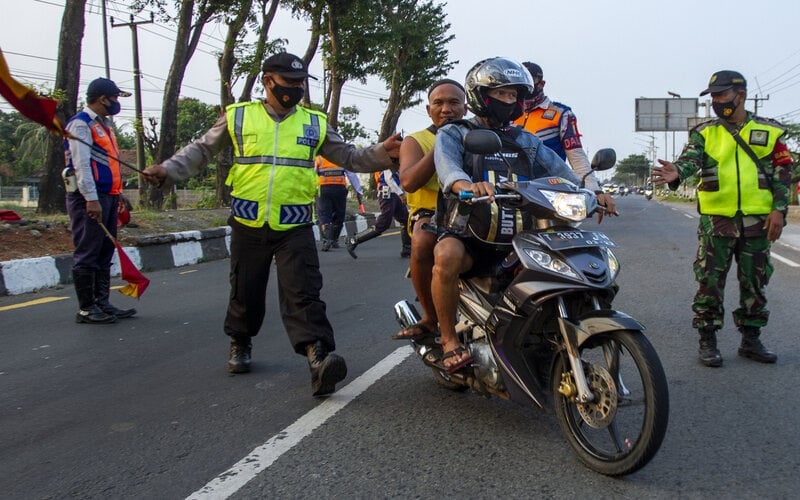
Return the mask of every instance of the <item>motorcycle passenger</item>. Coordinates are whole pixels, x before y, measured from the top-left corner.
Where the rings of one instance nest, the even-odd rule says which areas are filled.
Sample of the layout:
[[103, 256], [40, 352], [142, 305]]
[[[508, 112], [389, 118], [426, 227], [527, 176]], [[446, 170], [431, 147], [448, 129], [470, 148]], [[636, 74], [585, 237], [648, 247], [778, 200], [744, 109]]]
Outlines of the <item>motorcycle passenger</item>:
[[433, 160], [433, 148], [437, 129], [449, 121], [463, 118], [466, 112], [466, 96], [463, 86], [454, 80], [442, 79], [433, 83], [428, 92], [428, 102], [426, 109], [432, 121], [430, 126], [407, 136], [401, 145], [399, 157], [400, 162], [399, 175], [403, 188], [407, 193], [407, 201], [409, 209], [409, 229], [411, 236], [410, 276], [423, 313], [419, 322], [404, 329], [392, 337], [397, 340], [414, 339], [435, 335], [438, 321], [433, 304], [431, 293], [431, 284], [433, 264], [433, 251], [436, 240], [436, 233], [424, 229], [425, 225], [430, 223], [436, 208], [439, 190], [439, 184]]
[[[463, 191], [471, 191], [475, 197], [488, 196], [486, 202], [470, 206], [453, 199], [441, 199], [442, 215], [437, 214], [437, 224], [442, 232], [434, 249], [434, 263], [432, 283], [432, 294], [440, 329], [443, 354], [440, 367], [450, 374], [471, 363], [472, 357], [460, 342], [454, 328], [459, 297], [458, 281], [460, 276], [480, 275], [492, 269], [507, 255], [512, 236], [524, 227], [516, 211], [509, 207], [493, 207], [495, 184], [507, 179], [508, 168], [498, 155], [503, 155], [512, 166], [511, 181], [521, 181], [548, 176], [558, 176], [579, 185], [580, 179], [555, 152], [545, 146], [537, 136], [510, 124], [523, 113], [522, 104], [534, 90], [532, 77], [522, 65], [508, 58], [497, 57], [479, 61], [467, 73], [465, 85], [468, 107], [475, 114], [474, 118], [445, 125], [438, 130], [434, 147], [434, 160], [443, 196], [453, 198]], [[502, 140], [502, 149], [499, 154], [480, 156], [465, 152], [463, 137], [473, 128], [488, 128], [494, 130]]]
[[552, 101], [544, 92], [546, 82], [543, 78], [543, 71], [540, 65], [530, 62], [522, 62], [523, 66], [527, 69], [533, 78], [534, 86], [533, 94], [524, 103], [523, 109], [524, 113], [514, 121], [515, 125], [521, 126], [541, 139], [545, 145], [554, 150], [563, 160], [567, 161], [573, 170], [581, 177], [588, 173], [586, 180], [586, 187], [593, 190], [596, 194], [600, 205], [606, 207], [606, 213], [610, 215], [616, 215], [616, 205], [610, 194], [604, 193], [595, 175], [591, 169], [591, 163], [582, 145], [580, 132], [578, 130], [577, 117], [570, 107], [559, 102]]

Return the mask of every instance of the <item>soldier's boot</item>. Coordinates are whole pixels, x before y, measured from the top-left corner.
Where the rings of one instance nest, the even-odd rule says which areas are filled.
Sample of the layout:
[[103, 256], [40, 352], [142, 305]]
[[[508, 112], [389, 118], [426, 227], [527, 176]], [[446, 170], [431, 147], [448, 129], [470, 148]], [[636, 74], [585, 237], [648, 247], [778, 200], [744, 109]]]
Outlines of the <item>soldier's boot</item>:
[[364, 242], [379, 236], [382, 232], [377, 231], [374, 226], [366, 230], [360, 232], [353, 236], [346, 238], [346, 248], [349, 254], [355, 259], [358, 257], [355, 253], [355, 250], [358, 245]]
[[110, 294], [110, 269], [96, 271], [94, 275], [94, 292], [95, 302], [100, 309], [106, 314], [115, 316], [118, 320], [131, 317], [137, 313], [136, 308], [126, 309], [120, 309], [111, 304], [109, 300]]
[[232, 337], [231, 340], [229, 355], [229, 359], [227, 363], [227, 371], [231, 373], [245, 373], [250, 372], [252, 343], [250, 337]]
[[738, 355], [762, 363], [775, 363], [777, 359], [777, 355], [773, 352], [769, 351], [762, 343], [759, 338], [761, 332], [759, 328], [755, 327], [742, 327], [740, 330], [742, 334], [742, 339], [741, 344], [738, 350]]
[[700, 362], [707, 367], [720, 367], [723, 361], [720, 352], [717, 348], [716, 330], [711, 328], [701, 328], [699, 331], [700, 336], [699, 343], [699, 350], [698, 350]]
[[400, 254], [401, 258], [409, 258], [411, 255], [411, 238], [407, 231], [407, 227], [401, 228], [401, 235], [402, 249]]
[[331, 224], [325, 224], [320, 227], [320, 235], [322, 242], [321, 251], [326, 252], [331, 248], [331, 242], [329, 237], [330, 233]]
[[102, 324], [115, 323], [117, 318], [104, 312], [98, 306], [95, 302], [94, 288], [95, 284], [95, 271], [72, 271], [74, 286], [79, 305], [79, 310], [76, 315], [76, 323]]
[[335, 249], [340, 249], [339, 241], [342, 229], [343, 229], [343, 224], [334, 224], [333, 227], [331, 241], [332, 239], [331, 247]]
[[334, 353], [329, 353], [327, 349], [322, 341], [317, 341], [306, 346], [306, 352], [312, 380], [312, 396], [322, 396], [330, 394], [335, 391], [335, 385], [346, 377], [347, 373], [347, 367], [344, 359]]

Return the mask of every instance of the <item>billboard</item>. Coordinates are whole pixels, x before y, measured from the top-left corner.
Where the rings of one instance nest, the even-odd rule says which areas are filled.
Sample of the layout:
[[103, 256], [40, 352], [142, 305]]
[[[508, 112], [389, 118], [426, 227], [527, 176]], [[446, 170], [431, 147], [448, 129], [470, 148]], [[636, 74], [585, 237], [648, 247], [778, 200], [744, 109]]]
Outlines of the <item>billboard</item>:
[[639, 98], [635, 100], [636, 122], [635, 131], [639, 132], [684, 131], [690, 130], [689, 121], [697, 117], [698, 107], [698, 98]]

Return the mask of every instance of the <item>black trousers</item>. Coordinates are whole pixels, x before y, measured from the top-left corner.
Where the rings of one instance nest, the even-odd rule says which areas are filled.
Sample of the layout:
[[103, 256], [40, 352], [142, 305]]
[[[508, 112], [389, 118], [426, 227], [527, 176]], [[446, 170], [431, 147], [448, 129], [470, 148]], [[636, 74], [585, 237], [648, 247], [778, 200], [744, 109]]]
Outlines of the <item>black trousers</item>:
[[224, 332], [231, 337], [252, 337], [257, 335], [265, 318], [266, 291], [273, 257], [277, 273], [280, 315], [287, 334], [295, 352], [305, 355], [306, 344], [322, 340], [330, 351], [335, 349], [333, 329], [326, 315], [326, 306], [319, 296], [323, 284], [313, 230], [311, 225], [297, 227], [286, 231], [274, 231], [266, 224], [261, 228], [252, 228], [239, 223], [231, 216], [229, 222], [232, 229], [230, 250], [231, 256], [230, 282], [231, 286], [229, 303], [224, 325]]

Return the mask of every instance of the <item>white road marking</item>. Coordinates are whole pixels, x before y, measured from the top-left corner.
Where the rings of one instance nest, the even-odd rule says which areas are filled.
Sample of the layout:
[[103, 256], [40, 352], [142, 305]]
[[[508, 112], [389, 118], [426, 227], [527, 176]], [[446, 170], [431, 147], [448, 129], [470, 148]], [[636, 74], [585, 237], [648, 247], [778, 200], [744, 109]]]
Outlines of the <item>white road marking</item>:
[[187, 499], [227, 499], [260, 473], [268, 468], [279, 458], [339, 411], [404, 360], [413, 352], [411, 346], [405, 346], [396, 350], [352, 382], [334, 394], [286, 428], [252, 451], [241, 460], [197, 491], [188, 496]]
[[791, 260], [778, 255], [776, 253], [772, 252], [770, 254], [772, 258], [781, 262], [791, 267], [800, 267], [800, 264], [797, 263]]

